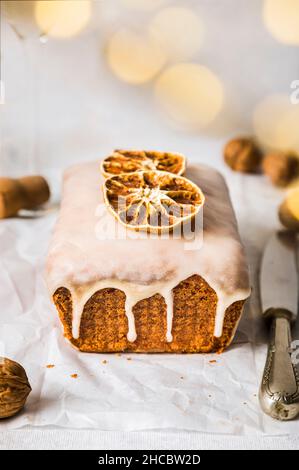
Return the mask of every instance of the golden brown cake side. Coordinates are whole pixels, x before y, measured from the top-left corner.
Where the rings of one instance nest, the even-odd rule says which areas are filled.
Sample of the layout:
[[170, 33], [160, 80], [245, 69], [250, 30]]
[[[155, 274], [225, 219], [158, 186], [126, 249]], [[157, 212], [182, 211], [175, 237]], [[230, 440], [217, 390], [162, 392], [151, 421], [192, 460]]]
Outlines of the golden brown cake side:
[[70, 291], [64, 287], [59, 287], [52, 296], [64, 328], [65, 337], [77, 348], [85, 352], [163, 352], [186, 353], [221, 351], [229, 345], [242, 312], [244, 301], [235, 302], [226, 310], [222, 336], [217, 339], [214, 334], [217, 294], [200, 275], [194, 275], [179, 283], [173, 291], [174, 297], [174, 310], [172, 334], [173, 342], [167, 342], [165, 337], [167, 328], [166, 319], [166, 305], [162, 296], [158, 294], [138, 302], [133, 309], [137, 335], [135, 343], [127, 341], [128, 321], [125, 312], [125, 295], [121, 290], [108, 288], [99, 290], [89, 299], [85, 305], [81, 321], [79, 339], [74, 339], [72, 335], [72, 301]]

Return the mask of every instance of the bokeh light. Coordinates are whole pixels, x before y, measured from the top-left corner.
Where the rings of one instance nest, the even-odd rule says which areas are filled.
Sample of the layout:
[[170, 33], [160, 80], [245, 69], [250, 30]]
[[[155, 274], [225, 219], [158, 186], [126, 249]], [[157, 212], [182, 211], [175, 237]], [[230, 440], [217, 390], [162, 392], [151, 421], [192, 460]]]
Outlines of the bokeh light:
[[126, 82], [132, 84], [143, 84], [153, 79], [165, 63], [165, 55], [161, 49], [145, 35], [136, 33], [128, 29], [124, 28], [116, 32], [111, 38], [108, 44], [107, 51], [107, 59], [111, 68], [117, 77]]
[[37, 24], [35, 20], [35, 1], [31, 0], [5, 0], [3, 3], [3, 9], [5, 17], [16, 33], [20, 38], [34, 37], [38, 37], [41, 33], [40, 29]]
[[164, 3], [165, 3], [165, 0], [121, 0], [121, 3], [125, 6], [129, 8], [139, 10], [146, 11], [150, 11], [155, 9], [159, 7]]
[[265, 24], [269, 32], [280, 42], [291, 45], [299, 45], [299, 0], [265, 0], [264, 4], [263, 15]]
[[255, 107], [253, 118], [253, 124], [256, 135], [260, 142], [269, 148], [272, 148], [278, 150], [290, 150], [299, 151], [299, 106], [291, 104], [289, 96], [282, 94], [272, 95], [267, 97]]
[[188, 60], [198, 51], [202, 43], [204, 27], [202, 22], [198, 15], [191, 10], [183, 7], [169, 7], [158, 12], [152, 20], [149, 27], [149, 32], [152, 38], [158, 42], [170, 59], [179, 61]]
[[182, 63], [170, 67], [163, 72], [156, 81], [155, 88], [155, 92], [157, 99], [167, 116], [175, 123], [183, 128], [196, 130], [205, 127], [213, 121], [221, 110], [224, 99], [224, 95], [222, 83], [213, 72], [206, 67], [198, 64], [188, 63]]
[[35, 13], [36, 21], [42, 31], [49, 36], [57, 38], [67, 38], [72, 37], [80, 33], [88, 24], [91, 18], [92, 10], [92, 4], [91, 0], [67, 0], [69, 1], [59, 0], [52, 1], [46, 0], [36, 0]]

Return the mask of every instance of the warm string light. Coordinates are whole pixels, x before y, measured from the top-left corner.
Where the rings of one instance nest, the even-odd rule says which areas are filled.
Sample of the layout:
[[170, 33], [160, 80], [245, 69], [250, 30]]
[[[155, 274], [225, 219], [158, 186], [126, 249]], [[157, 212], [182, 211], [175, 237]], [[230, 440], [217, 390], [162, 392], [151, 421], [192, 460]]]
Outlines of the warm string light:
[[299, 0], [264, 0], [263, 16], [265, 25], [269, 32], [279, 41], [285, 44], [292, 45], [299, 45]]
[[124, 28], [116, 32], [111, 38], [108, 44], [107, 51], [107, 59], [111, 68], [117, 77], [128, 83], [137, 85], [145, 83], [153, 79], [161, 69], [165, 63], [166, 58], [163, 52], [158, 46], [145, 35], [136, 33], [128, 29]]
[[253, 124], [256, 135], [262, 144], [269, 148], [272, 148], [276, 150], [290, 150], [299, 151], [299, 106], [292, 105], [288, 95], [280, 94], [276, 95], [272, 95], [267, 97], [256, 106], [253, 116]]
[[6, 0], [3, 5], [6, 18], [12, 27], [21, 39], [29, 37], [39, 36], [42, 37], [49, 36], [57, 38], [67, 38], [72, 37], [80, 33], [87, 25], [90, 20], [92, 11], [92, 0], [57, 0], [53, 1], [49, 0]]
[[192, 10], [182, 7], [170, 7], [162, 10], [156, 14], [149, 24], [149, 33], [152, 39], [156, 41], [159, 46], [163, 49], [169, 60], [180, 61], [188, 60], [194, 56], [196, 52], [198, 52], [203, 40], [203, 24], [199, 16], [194, 14]]
[[92, 4], [91, 0], [57, 0], [53, 1], [49, 0], [39, 0], [35, 2], [35, 17], [38, 27], [49, 36], [62, 39], [72, 37], [80, 33], [88, 24], [91, 18], [92, 10]]
[[[183, 128], [194, 129], [207, 128], [220, 114], [224, 100], [224, 86], [211, 70], [202, 65], [189, 62], [200, 49], [204, 36], [204, 25], [198, 13], [184, 6], [165, 6], [165, 0], [120, 0], [127, 9], [151, 12], [151, 18], [147, 25], [139, 30], [126, 28], [120, 29], [113, 34], [107, 44], [106, 53], [108, 63], [115, 75], [124, 82], [135, 85], [144, 84], [155, 79], [154, 90], [157, 101], [168, 118]], [[90, 22], [92, 11], [92, 0], [33, 0], [4, 1], [4, 10], [10, 23], [21, 37], [45, 34], [57, 38], [68, 38], [79, 34]], [[298, 123], [299, 119], [299, 107], [291, 104], [288, 95], [274, 95], [266, 98], [256, 106], [253, 116], [253, 126], [259, 141], [267, 147], [282, 150], [294, 149], [299, 151]], [[291, 45], [299, 45], [299, 0], [264, 0], [263, 13], [264, 22], [270, 33], [280, 42]], [[160, 6], [164, 6], [161, 10], [155, 12]]]
[[161, 6], [165, 3], [165, 0], [121, 0], [121, 3], [126, 7], [132, 9], [143, 11], [150, 11], [155, 9]]
[[120, 79], [131, 84], [138, 84], [145, 83], [153, 79], [167, 62], [174, 60], [179, 61], [188, 59], [196, 53], [202, 43], [203, 29], [202, 22], [192, 11], [186, 8], [174, 7], [163, 9], [153, 17], [147, 28], [145, 28], [140, 32], [127, 28], [123, 28], [115, 32], [108, 42], [107, 49], [107, 57], [108, 63], [115, 74]]
[[206, 67], [198, 64], [188, 63], [181, 63], [168, 68], [160, 75], [155, 84], [155, 94], [158, 101], [168, 117], [177, 124], [184, 128], [197, 130], [205, 127], [211, 123], [216, 117], [222, 108], [224, 97], [223, 87], [221, 82], [213, 72]]
[[[191, 10], [184, 7], [167, 7], [154, 15], [146, 28], [140, 33], [128, 28], [123, 28], [115, 32], [110, 38], [107, 45], [106, 53], [108, 64], [116, 76], [124, 82], [137, 85], [156, 79], [154, 86], [155, 95], [159, 104], [167, 116], [179, 126], [190, 129], [200, 129], [209, 125], [216, 117], [222, 108], [224, 98], [223, 85], [212, 71], [202, 65], [186, 62], [196, 54], [202, 44], [204, 27], [200, 17]], [[165, 70], [161, 69], [172, 62], [179, 62], [174, 65], [169, 65]]]

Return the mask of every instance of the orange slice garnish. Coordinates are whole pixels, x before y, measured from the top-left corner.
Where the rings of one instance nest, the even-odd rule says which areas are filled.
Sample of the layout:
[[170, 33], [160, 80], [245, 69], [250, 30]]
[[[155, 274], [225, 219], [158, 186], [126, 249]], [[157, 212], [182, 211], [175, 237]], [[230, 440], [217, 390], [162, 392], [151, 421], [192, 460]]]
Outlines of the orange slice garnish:
[[184, 156], [180, 154], [167, 152], [148, 151], [138, 150], [115, 150], [112, 154], [104, 159], [101, 164], [101, 171], [104, 176], [107, 177], [124, 173], [130, 173], [138, 171], [153, 170], [165, 171], [179, 175], [183, 174], [185, 170], [186, 160]]
[[159, 232], [170, 230], [179, 225], [193, 219], [199, 211], [204, 202], [204, 196], [200, 188], [188, 179], [168, 172], [160, 171], [141, 171], [133, 173], [122, 174], [108, 178], [103, 185], [105, 203], [109, 209], [119, 222], [128, 228], [139, 230], [144, 230], [150, 232]]

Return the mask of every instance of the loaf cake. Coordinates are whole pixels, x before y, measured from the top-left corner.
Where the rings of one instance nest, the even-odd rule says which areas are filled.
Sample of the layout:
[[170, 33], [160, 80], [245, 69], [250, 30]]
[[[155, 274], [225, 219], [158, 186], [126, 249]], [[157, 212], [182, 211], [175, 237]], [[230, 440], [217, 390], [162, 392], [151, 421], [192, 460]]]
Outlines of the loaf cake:
[[205, 204], [203, 210], [203, 232], [200, 227], [195, 229], [195, 239], [186, 240], [184, 235], [179, 236], [142, 233], [129, 230], [114, 219], [104, 203], [102, 188], [103, 178], [99, 170], [99, 161], [73, 166], [65, 172], [61, 209], [51, 243], [46, 267], [47, 283], [64, 329], [64, 336], [79, 350], [87, 352], [153, 352], [184, 353], [222, 351], [231, 343], [241, 315], [245, 301], [250, 295], [248, 269], [227, 187], [222, 176], [212, 168], [202, 165], [192, 165], [187, 170], [185, 176], [201, 188], [205, 196]]

